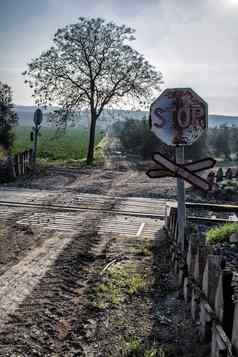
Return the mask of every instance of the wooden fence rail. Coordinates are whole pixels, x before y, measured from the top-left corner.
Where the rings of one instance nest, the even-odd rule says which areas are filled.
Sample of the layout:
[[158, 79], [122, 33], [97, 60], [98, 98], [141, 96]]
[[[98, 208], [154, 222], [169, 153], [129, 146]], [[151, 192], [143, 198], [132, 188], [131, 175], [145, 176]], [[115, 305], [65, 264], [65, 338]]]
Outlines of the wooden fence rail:
[[25, 151], [9, 157], [3, 161], [0, 162], [0, 180], [1, 182], [5, 182], [9, 180], [14, 179], [19, 176], [22, 176], [30, 172], [32, 165], [33, 153], [31, 149], [26, 151]]
[[198, 232], [185, 236], [185, 251], [183, 255], [179, 247], [178, 236], [177, 207], [171, 206], [167, 208], [166, 224], [166, 228], [170, 242], [171, 255], [175, 273], [178, 279], [185, 302], [190, 305], [191, 314], [193, 319], [198, 323], [201, 340], [210, 343], [211, 349], [211, 357], [231, 357], [238, 356], [238, 273], [228, 265], [222, 255], [214, 255], [205, 242], [205, 238], [198, 236]]

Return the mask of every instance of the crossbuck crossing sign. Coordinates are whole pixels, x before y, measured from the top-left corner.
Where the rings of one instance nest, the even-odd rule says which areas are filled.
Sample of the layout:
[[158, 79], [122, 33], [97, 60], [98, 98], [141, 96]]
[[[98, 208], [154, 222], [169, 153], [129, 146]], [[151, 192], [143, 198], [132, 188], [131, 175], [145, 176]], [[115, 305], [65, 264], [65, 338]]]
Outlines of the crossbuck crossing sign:
[[211, 189], [211, 185], [208, 181], [196, 174], [196, 173], [212, 167], [214, 166], [216, 162], [213, 158], [209, 158], [197, 161], [192, 163], [186, 164], [179, 164], [167, 158], [163, 155], [159, 153], [154, 153], [152, 157], [153, 161], [159, 165], [159, 169], [152, 169], [147, 171], [147, 175], [151, 178], [158, 178], [168, 176], [180, 177], [191, 184], [205, 191], [209, 191]]

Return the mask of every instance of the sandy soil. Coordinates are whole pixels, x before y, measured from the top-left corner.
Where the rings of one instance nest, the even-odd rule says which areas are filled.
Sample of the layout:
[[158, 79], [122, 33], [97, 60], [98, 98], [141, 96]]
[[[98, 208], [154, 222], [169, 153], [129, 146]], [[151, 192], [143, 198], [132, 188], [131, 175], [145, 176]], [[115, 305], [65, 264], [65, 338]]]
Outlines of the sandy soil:
[[20, 178], [13, 183], [4, 185], [4, 187], [22, 187], [35, 189], [60, 190], [60, 189], [69, 191], [116, 195], [121, 196], [147, 197], [164, 198], [176, 198], [176, 182], [175, 178], [149, 179], [145, 173], [151, 166], [150, 164], [146, 165], [144, 170], [136, 170], [128, 168], [124, 168], [120, 170], [114, 169], [97, 168], [93, 169], [67, 169], [59, 171], [56, 169], [45, 170], [37, 175], [26, 179]]

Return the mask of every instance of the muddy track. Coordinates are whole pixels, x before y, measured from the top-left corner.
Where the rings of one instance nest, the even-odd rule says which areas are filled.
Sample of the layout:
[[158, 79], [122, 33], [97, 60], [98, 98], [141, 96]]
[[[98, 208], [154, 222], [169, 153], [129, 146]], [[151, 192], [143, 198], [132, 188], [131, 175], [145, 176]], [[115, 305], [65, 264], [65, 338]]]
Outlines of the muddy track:
[[[23, 212], [20, 206], [20, 213], [14, 216], [22, 219], [15, 223], [16, 227], [29, 228], [29, 223], [33, 230], [40, 231], [48, 231], [41, 238], [24, 251], [24, 246], [21, 256], [0, 275], [0, 356], [13, 357], [49, 356], [54, 357], [82, 356], [85, 345], [83, 340], [86, 333], [85, 327], [92, 308], [87, 301], [88, 293], [100, 266], [105, 265], [105, 247], [116, 235], [120, 240], [120, 236], [136, 237], [143, 227], [143, 235], [154, 236], [158, 226], [157, 220], [146, 217], [130, 217], [118, 215], [114, 210], [123, 209], [135, 210], [141, 207], [149, 209], [150, 201], [143, 202], [139, 199], [128, 199], [117, 197], [109, 197], [94, 195], [79, 195], [69, 196], [65, 193], [60, 194], [48, 192], [54, 204], [60, 202], [66, 205], [70, 203], [88, 205], [94, 202], [98, 207], [98, 211], [60, 212], [55, 212], [51, 210], [44, 212], [27, 210], [25, 207]], [[18, 197], [12, 189], [11, 194], [19, 201], [24, 201], [30, 205], [32, 200], [36, 203], [37, 192], [30, 194], [27, 189], [24, 197], [24, 190], [17, 191]], [[49, 197], [40, 191], [40, 205], [49, 204]], [[33, 237], [29, 234], [28, 240], [33, 242]], [[14, 212], [9, 215], [13, 221]]]
[[[58, 205], [91, 205], [90, 200], [81, 197], [86, 192], [91, 194], [94, 205], [98, 205], [99, 210], [92, 212], [85, 210], [81, 212], [43, 212], [37, 208], [33, 210], [25, 208], [17, 214], [13, 211], [10, 215], [12, 222], [20, 220], [24, 230], [31, 224], [34, 231], [49, 230], [49, 234], [45, 234], [31, 246], [23, 245], [23, 253], [0, 277], [0, 282], [2, 289], [2, 296], [0, 288], [0, 306], [2, 307], [0, 315], [0, 356], [9, 357], [62, 357], [85, 356], [85, 345], [88, 320], [92, 307], [87, 300], [99, 270], [108, 262], [105, 256], [105, 248], [113, 238], [117, 237], [121, 245], [121, 237], [136, 238], [143, 226], [143, 235], [155, 238], [159, 223], [148, 217], [134, 217], [120, 216], [112, 212], [103, 212], [103, 209], [110, 210], [140, 210], [141, 199], [128, 199], [124, 196], [146, 196], [152, 198], [152, 193], [148, 192], [148, 181], [144, 174], [136, 173], [132, 171], [125, 173], [117, 171], [109, 171], [96, 170], [93, 178], [88, 170], [83, 170], [78, 177], [76, 172], [68, 173], [72, 177], [77, 178], [72, 184], [68, 184], [67, 174], [64, 180], [57, 182], [57, 177], [50, 177], [36, 179], [34, 184], [27, 187], [44, 188], [48, 191], [46, 198], [43, 191], [40, 203]], [[143, 209], [151, 213], [152, 208], [148, 200]], [[35, 196], [30, 194], [28, 203], [39, 201]], [[23, 200], [19, 189], [18, 201]], [[101, 196], [102, 194], [111, 195], [111, 199]], [[66, 185], [59, 187], [63, 181], [67, 181]], [[100, 195], [97, 202], [94, 193]], [[152, 211], [158, 213], [157, 205]], [[28, 236], [29, 241], [33, 240], [32, 235]], [[158, 187], [154, 182], [150, 187]], [[125, 197], [120, 200], [115, 195]], [[59, 178], [64, 176], [59, 172]], [[117, 246], [114, 253], [117, 255]], [[22, 227], [18, 222], [17, 227]]]
[[[100, 244], [106, 244], [106, 239], [103, 243], [96, 232], [95, 219], [91, 225], [89, 216], [83, 225], [80, 235], [74, 237], [62, 245], [62, 251], [46, 272], [42, 271], [43, 276], [40, 282], [33, 290], [31, 294], [27, 297], [16, 307], [18, 301], [15, 301], [15, 312], [13, 301], [9, 300], [12, 308], [8, 308], [8, 318], [5, 316], [1, 316], [0, 331], [0, 356], [19, 356], [23, 357], [36, 356], [81, 356], [82, 350], [79, 337], [82, 333], [84, 316], [83, 310], [87, 305], [85, 298], [85, 292], [88, 288], [88, 281], [91, 279], [97, 259], [100, 259], [100, 253], [102, 250]], [[26, 269], [28, 279], [35, 279], [34, 272], [30, 275], [29, 270]], [[24, 279], [24, 271], [18, 279]], [[13, 289], [17, 290], [17, 280]], [[35, 268], [37, 276], [37, 263]], [[46, 261], [44, 261], [44, 267], [46, 267]], [[99, 215], [98, 223], [101, 217]], [[21, 293], [21, 297], [25, 294]]]

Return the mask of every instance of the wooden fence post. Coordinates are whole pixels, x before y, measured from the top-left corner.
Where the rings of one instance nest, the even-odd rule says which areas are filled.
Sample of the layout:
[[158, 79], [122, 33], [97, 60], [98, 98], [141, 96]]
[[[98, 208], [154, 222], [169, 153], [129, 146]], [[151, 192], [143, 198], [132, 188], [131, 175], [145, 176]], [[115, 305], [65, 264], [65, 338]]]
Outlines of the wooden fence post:
[[232, 335], [232, 345], [237, 355], [238, 355], [238, 273], [233, 273], [232, 283], [233, 291], [234, 312], [233, 324]]
[[187, 276], [185, 276], [184, 281], [184, 298], [186, 303], [187, 303], [191, 300], [192, 296], [192, 292], [191, 283], [189, 283], [189, 276], [190, 278], [193, 274], [194, 270], [195, 258], [196, 252], [198, 248], [198, 242], [195, 236], [191, 235], [188, 246], [188, 251], [186, 256]]

